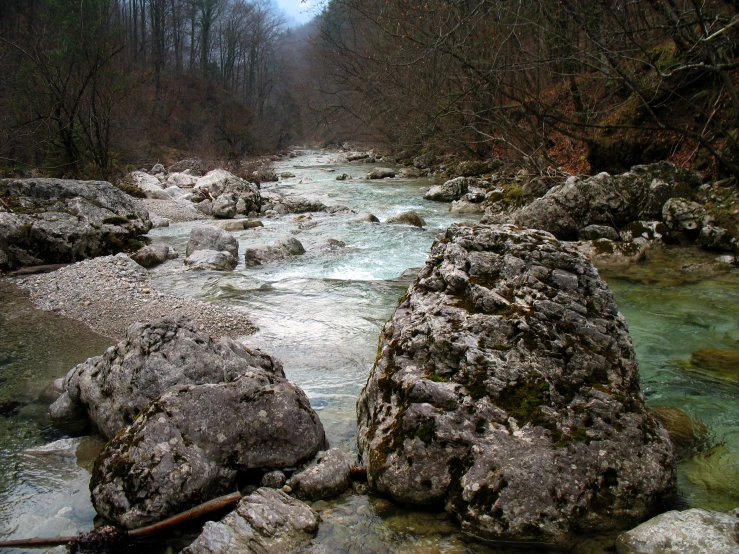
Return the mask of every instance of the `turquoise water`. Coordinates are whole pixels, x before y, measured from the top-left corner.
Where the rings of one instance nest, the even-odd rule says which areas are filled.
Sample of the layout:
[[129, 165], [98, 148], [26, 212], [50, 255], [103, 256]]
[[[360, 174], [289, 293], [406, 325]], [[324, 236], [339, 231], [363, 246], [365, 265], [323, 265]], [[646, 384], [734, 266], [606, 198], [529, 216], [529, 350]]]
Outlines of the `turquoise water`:
[[[476, 220], [448, 213], [448, 204], [423, 201], [421, 191], [432, 183], [429, 179], [368, 181], [361, 177], [373, 166], [337, 164], [331, 152], [311, 152], [305, 156], [277, 163], [276, 172], [295, 172], [296, 178], [263, 185], [263, 189], [305, 196], [375, 214], [381, 221], [398, 212], [414, 209], [427, 221], [427, 228], [353, 222], [350, 215], [311, 214], [311, 221], [296, 222], [293, 215], [262, 219], [265, 227], [236, 232], [242, 256], [245, 248], [293, 235], [305, 245], [306, 254], [285, 262], [246, 268], [242, 261], [232, 273], [183, 270], [182, 259], [192, 222], [152, 231], [152, 239], [172, 245], [181, 256], [152, 271], [153, 286], [173, 293], [239, 307], [260, 329], [244, 340], [281, 358], [289, 378], [304, 388], [323, 422], [332, 445], [355, 453], [355, 401], [375, 358], [379, 331], [392, 313], [410, 278], [402, 272], [423, 265], [435, 235], [453, 222]], [[697, 251], [677, 250], [651, 254], [645, 264], [603, 273], [627, 319], [640, 362], [644, 389], [649, 405], [679, 407], [706, 427], [707, 437], [700, 451], [679, 464], [680, 505], [727, 510], [739, 506], [739, 383], [696, 368], [690, 362], [692, 352], [706, 348], [739, 349], [739, 272], [718, 267], [711, 256]], [[89, 356], [103, 352], [109, 342], [73, 322], [31, 309], [18, 298], [0, 307], [0, 413], [6, 400], [25, 396], [21, 408], [10, 406], [11, 416], [0, 418], [1, 477], [0, 537], [52, 535], [91, 528], [93, 514], [86, 491], [89, 463], [100, 443], [89, 440], [61, 455], [41, 457], [24, 453], [24, 449], [64, 438], [45, 423], [45, 403], [37, 397], [46, 384]], [[334, 552], [485, 552], [484, 546], [468, 544], [444, 515], [403, 510], [371, 497], [348, 495], [338, 501], [317, 504], [324, 522], [316, 540]], [[581, 552], [601, 552], [609, 540], [590, 537], [577, 548]], [[327, 251], [324, 243], [330, 238], [345, 242], [346, 247]], [[356, 179], [336, 182], [335, 175], [346, 172]], [[13, 291], [5, 291], [5, 298], [15, 298]], [[164, 550], [164, 543], [151, 548]]]

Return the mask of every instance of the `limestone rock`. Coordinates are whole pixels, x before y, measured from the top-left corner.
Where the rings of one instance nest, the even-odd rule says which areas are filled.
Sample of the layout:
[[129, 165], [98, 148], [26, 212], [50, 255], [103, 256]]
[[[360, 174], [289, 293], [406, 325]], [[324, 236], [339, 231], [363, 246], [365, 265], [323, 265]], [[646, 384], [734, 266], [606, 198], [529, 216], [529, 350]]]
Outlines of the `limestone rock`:
[[319, 201], [314, 201], [303, 197], [283, 195], [273, 192], [266, 192], [262, 194], [262, 200], [261, 213], [266, 213], [273, 212], [277, 214], [320, 212], [327, 210], [327, 206]]
[[283, 239], [279, 239], [272, 244], [258, 247], [247, 248], [245, 255], [245, 262], [247, 266], [260, 265], [264, 263], [281, 260], [292, 256], [305, 254], [305, 250], [302, 244], [293, 237]]
[[587, 258], [545, 232], [509, 226], [454, 226], [439, 236], [432, 247], [430, 257], [382, 332], [378, 359], [358, 400], [358, 442], [371, 491], [405, 504], [444, 507], [460, 521], [463, 531], [498, 540], [565, 543], [574, 530], [600, 531], [625, 528], [647, 515], [675, 489], [674, 449], [665, 430], [648, 413], [640, 388], [637, 362], [626, 324], [609, 289]]
[[236, 194], [230, 193], [224, 193], [219, 196], [213, 201], [212, 210], [212, 215], [217, 218], [226, 219], [230, 219], [236, 216], [237, 212], [237, 204], [239, 200]]
[[449, 211], [453, 213], [472, 214], [480, 214], [484, 213], [484, 206], [480, 203], [474, 203], [464, 199], [459, 200], [452, 201]]
[[149, 215], [152, 226], [152, 228], [158, 228], [169, 227], [170, 223], [169, 219], [150, 213]]
[[[246, 214], [259, 211], [262, 204], [261, 194], [256, 184], [249, 182], [222, 169], [218, 169], [210, 172], [196, 182], [191, 200], [195, 203], [206, 200], [214, 200], [213, 209], [217, 204], [217, 199], [223, 195], [230, 195], [235, 196], [237, 213]], [[232, 198], [230, 196], [223, 199], [220, 204], [227, 204], [226, 199]]]
[[134, 171], [129, 175], [129, 179], [140, 189], [145, 193], [148, 198], [169, 200], [169, 196], [164, 192], [164, 188], [158, 178], [143, 171]]
[[280, 362], [259, 350], [247, 348], [235, 341], [224, 338], [213, 340], [199, 331], [194, 324], [182, 319], [164, 319], [150, 324], [136, 323], [128, 328], [125, 339], [107, 350], [103, 355], [92, 358], [70, 370], [63, 381], [64, 392], [49, 410], [53, 421], [75, 420], [85, 413], [103, 437], [109, 439], [133, 422], [138, 413], [172, 386], [228, 382], [255, 368], [285, 378]]
[[233, 381], [210, 384], [181, 385], [173, 387], [147, 406], [132, 424], [114, 438], [99, 455], [91, 476], [90, 487], [93, 504], [100, 515], [126, 528], [134, 528], [152, 523], [233, 490], [239, 471], [246, 471], [293, 467], [311, 459], [326, 443], [322, 425], [303, 391], [278, 374], [255, 367]]
[[421, 216], [414, 211], [409, 211], [397, 214], [387, 219], [386, 223], [393, 224], [405, 224], [412, 225], [418, 227], [424, 227], [426, 223]]
[[161, 163], [157, 163], [152, 166], [150, 172], [155, 175], [165, 173], [165, 170], [166, 171], [164, 167]]
[[131, 256], [132, 259], [145, 268], [150, 268], [163, 263], [170, 259], [174, 259], [177, 257], [177, 253], [165, 244], [155, 244], [143, 247]]
[[626, 225], [621, 229], [619, 234], [621, 239], [626, 242], [642, 239], [648, 243], [662, 243], [669, 237], [669, 229], [662, 223], [658, 221], [636, 221]]
[[232, 271], [238, 263], [238, 259], [229, 252], [204, 249], [205, 250], [197, 250], [189, 254], [183, 262], [192, 269], [199, 269], [221, 271]]
[[663, 205], [662, 218], [667, 227], [673, 230], [678, 231], [699, 232], [703, 225], [703, 221], [706, 215], [704, 208], [700, 204], [681, 198], [671, 198]]
[[198, 176], [205, 174], [205, 166], [202, 161], [194, 159], [186, 159], [177, 162], [168, 167], [168, 171], [170, 174], [180, 172], [187, 172], [191, 175]]
[[588, 225], [578, 231], [578, 240], [595, 240], [603, 238], [613, 241], [621, 240], [619, 234], [613, 227], [605, 225]]
[[684, 511], [669, 511], [658, 516], [619, 536], [616, 543], [618, 554], [736, 554], [739, 550], [739, 519], [736, 513], [729, 514], [698, 509], [691, 509]]
[[352, 464], [349, 458], [337, 447], [317, 454], [315, 459], [307, 468], [292, 476], [288, 484], [299, 498], [309, 500], [318, 500], [337, 496], [347, 490], [351, 484], [351, 468]]
[[696, 173], [676, 168], [667, 162], [643, 166], [636, 166], [629, 172], [614, 177], [605, 172], [588, 178], [569, 177], [564, 184], [553, 187], [542, 197], [510, 214], [498, 213], [488, 213], [484, 219], [485, 223], [512, 223], [523, 227], [541, 229], [552, 233], [562, 240], [576, 240], [578, 230], [591, 224], [622, 226], [632, 221], [661, 219], [664, 204], [672, 197], [688, 194], [700, 184], [700, 176]]
[[618, 242], [603, 238], [601, 239], [577, 243], [576, 248], [585, 255], [598, 267], [621, 267], [636, 263], [645, 259], [649, 248], [649, 243], [643, 239], [639, 239], [632, 242]]
[[7, 211], [0, 212], [0, 270], [14, 269], [22, 266], [73, 262], [93, 257], [116, 253], [133, 246], [152, 226], [147, 212], [137, 206], [133, 199], [108, 182], [53, 179], [0, 180], [0, 198]]
[[177, 172], [169, 174], [166, 181], [168, 185], [172, 186], [176, 186], [182, 188], [192, 188], [197, 183], [198, 177], [189, 173]]
[[706, 225], [701, 228], [697, 243], [704, 248], [712, 250], [731, 252], [739, 250], [739, 240], [726, 229], [722, 227], [711, 225]]
[[374, 180], [378, 179], [391, 178], [395, 177], [395, 172], [393, 169], [381, 167], [378, 167], [367, 173], [366, 178], [369, 179]]
[[267, 488], [261, 488], [239, 502], [238, 508], [218, 522], [207, 522], [201, 535], [188, 547], [183, 550], [183, 554], [255, 554], [296, 552], [301, 547], [307, 544], [317, 531], [319, 522], [318, 516], [305, 504], [288, 496], [282, 492]]
[[186, 250], [187, 256], [198, 250], [204, 250], [225, 251], [230, 253], [234, 258], [238, 258], [238, 241], [234, 237], [224, 230], [213, 226], [199, 225], [193, 228], [190, 234]]
[[458, 177], [447, 181], [442, 185], [436, 185], [431, 187], [424, 195], [424, 199], [429, 200], [445, 202], [450, 202], [455, 200], [459, 200], [462, 196], [468, 192], [470, 186], [475, 186], [478, 182], [476, 178], [462, 177]]
[[433, 166], [436, 160], [435, 155], [431, 152], [426, 152], [414, 158], [412, 162], [414, 167], [418, 169], [427, 169]]

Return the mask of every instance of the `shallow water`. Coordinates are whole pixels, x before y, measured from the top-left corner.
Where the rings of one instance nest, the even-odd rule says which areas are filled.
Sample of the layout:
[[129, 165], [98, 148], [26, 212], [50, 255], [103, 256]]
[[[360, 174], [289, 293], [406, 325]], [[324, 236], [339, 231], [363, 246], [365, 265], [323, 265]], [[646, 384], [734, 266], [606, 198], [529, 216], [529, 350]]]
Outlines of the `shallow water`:
[[[456, 221], [474, 221], [477, 217], [455, 217], [447, 211], [448, 204], [423, 201], [422, 189], [432, 184], [429, 179], [369, 181], [362, 178], [372, 165], [332, 163], [333, 153], [316, 152], [276, 164], [276, 172], [291, 171], [298, 176], [262, 188], [314, 198], [331, 205], [343, 204], [358, 212], [371, 212], [380, 219], [413, 208], [428, 222], [425, 230], [395, 225], [353, 223], [350, 215], [311, 214], [311, 221], [299, 223], [290, 215], [263, 219], [264, 227], [235, 233], [243, 256], [244, 248], [295, 235], [308, 252], [287, 262], [248, 268], [242, 263], [231, 273], [183, 271], [181, 262], [192, 223], [151, 231], [152, 239], [173, 245], [181, 257], [152, 271], [154, 286], [179, 294], [240, 307], [260, 330], [244, 340], [277, 356], [284, 364], [287, 376], [305, 390], [323, 422], [331, 444], [355, 454], [355, 400], [375, 359], [379, 332], [392, 313], [410, 278], [402, 272], [423, 265], [436, 233]], [[739, 272], [717, 269], [712, 256], [688, 250], [653, 253], [646, 263], [623, 270], [602, 272], [627, 319], [640, 362], [644, 389], [649, 405], [679, 407], [707, 426], [709, 437], [702, 453], [679, 464], [680, 505], [726, 510], [739, 506], [739, 383], [696, 370], [690, 363], [691, 352], [704, 348], [739, 348]], [[100, 445], [93, 440], [82, 444], [75, 454], [45, 456], [22, 454], [24, 449], [64, 437], [48, 426], [44, 414], [45, 403], [35, 399], [46, 384], [89, 356], [102, 353], [109, 342], [72, 321], [30, 309], [26, 301], [16, 299], [0, 308], [0, 412], [8, 399], [25, 398], [30, 403], [0, 419], [0, 502], [0, 537], [65, 534], [91, 528], [93, 513], [87, 494], [89, 460]], [[446, 516], [404, 510], [372, 497], [347, 495], [337, 501], [316, 504], [324, 519], [316, 540], [334, 552], [486, 552], [482, 545], [466, 543]], [[603, 540], [590, 537], [578, 549], [583, 552], [602, 552]], [[344, 242], [347, 247], [334, 250], [324, 248], [329, 237]], [[356, 179], [336, 182], [335, 175], [346, 172]]]

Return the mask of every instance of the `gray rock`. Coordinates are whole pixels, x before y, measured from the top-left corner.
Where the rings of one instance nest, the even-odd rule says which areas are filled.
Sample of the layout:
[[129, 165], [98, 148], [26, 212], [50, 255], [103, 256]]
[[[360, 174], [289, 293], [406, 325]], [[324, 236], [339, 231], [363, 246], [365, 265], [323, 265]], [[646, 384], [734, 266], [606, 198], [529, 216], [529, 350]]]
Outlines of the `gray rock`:
[[247, 248], [245, 255], [245, 262], [247, 266], [260, 265], [264, 263], [282, 260], [292, 256], [305, 254], [305, 250], [302, 244], [293, 237], [283, 239], [279, 239], [272, 244], [258, 247]]
[[219, 196], [213, 201], [212, 210], [212, 215], [217, 218], [226, 219], [231, 219], [237, 215], [237, 204], [240, 200], [235, 193], [224, 193]]
[[319, 518], [308, 506], [282, 492], [267, 488], [261, 488], [242, 500], [236, 509], [219, 522], [207, 522], [202, 533], [191, 545], [183, 550], [182, 554], [255, 554], [296, 552], [302, 547], [307, 545], [318, 529]]
[[69, 371], [64, 380], [64, 393], [50, 408], [51, 419], [58, 422], [78, 420], [81, 414], [85, 414], [102, 436], [109, 439], [134, 421], [135, 417], [151, 402], [175, 385], [195, 385], [233, 381], [240, 375], [256, 369], [285, 377], [280, 362], [259, 350], [247, 348], [235, 341], [224, 338], [213, 340], [201, 332], [190, 322], [180, 319], [164, 319], [150, 324], [138, 323], [129, 327], [125, 339], [109, 349], [101, 356], [91, 358]]
[[164, 167], [161, 163], [157, 163], [151, 168], [150, 172], [155, 175], [158, 174], [164, 173], [166, 171]]
[[486, 223], [512, 223], [523, 227], [541, 229], [552, 233], [563, 240], [575, 240], [579, 229], [592, 224], [622, 226], [634, 220], [652, 220], [662, 218], [662, 207], [669, 198], [687, 194], [700, 184], [700, 176], [696, 173], [677, 168], [666, 162], [644, 166], [635, 166], [630, 172], [614, 177], [606, 173], [582, 179], [574, 176], [568, 178], [564, 184], [551, 188], [546, 195], [511, 213], [488, 213], [482, 221]]
[[109, 183], [100, 181], [79, 181], [56, 179], [32, 179], [12, 180], [0, 180], [0, 194], [7, 211], [0, 212], [0, 270], [16, 269], [20, 266], [65, 263], [115, 253], [133, 246], [152, 227], [147, 212], [136, 205], [133, 199]]
[[390, 178], [395, 177], [395, 172], [393, 169], [381, 167], [378, 167], [371, 170], [366, 176], [367, 179], [375, 180], [378, 179]]
[[732, 252], [739, 249], [739, 242], [735, 236], [729, 231], [722, 227], [711, 225], [706, 225], [701, 228], [697, 243], [705, 249]]
[[298, 498], [309, 500], [318, 500], [337, 496], [347, 490], [351, 484], [351, 461], [339, 448], [332, 448], [317, 455], [315, 460], [306, 468], [293, 476], [287, 483], [293, 490]]
[[691, 509], [684, 511], [669, 511], [658, 516], [619, 536], [616, 543], [618, 554], [736, 554], [739, 550], [739, 521], [736, 512], [729, 514], [698, 509]]
[[481, 214], [485, 212], [484, 206], [480, 203], [474, 203], [464, 199], [459, 200], [452, 201], [449, 211], [453, 213], [472, 214]]
[[176, 186], [182, 188], [193, 188], [199, 178], [189, 173], [176, 172], [168, 175], [166, 182], [170, 186]]
[[145, 246], [130, 256], [130, 257], [140, 265], [146, 268], [150, 268], [163, 263], [170, 259], [174, 259], [177, 258], [177, 253], [164, 243]]
[[544, 196], [548, 191], [550, 187], [546, 180], [537, 177], [528, 180], [521, 186], [521, 193], [524, 198], [530, 200]]
[[[233, 195], [237, 213], [246, 214], [259, 211], [262, 204], [262, 198], [258, 186], [224, 170], [219, 169], [210, 172], [198, 180], [193, 189], [193, 196], [190, 200], [196, 203], [205, 200], [216, 200], [222, 195]], [[229, 205], [232, 197], [222, 199], [222, 206]], [[213, 206], [215, 210], [216, 201]]]
[[359, 213], [351, 220], [356, 222], [379, 223], [379, 219], [371, 213]]
[[369, 157], [371, 155], [366, 152], [350, 152], [343, 155], [344, 158], [349, 162], [363, 160]]
[[414, 211], [408, 211], [392, 216], [386, 220], [386, 223], [391, 224], [406, 224], [415, 226], [420, 228], [425, 226], [426, 224], [422, 217]]
[[213, 201], [211, 200], [206, 200], [198, 201], [197, 199], [193, 199], [196, 210], [206, 215], [210, 216], [212, 215]]
[[459, 199], [468, 192], [470, 186], [474, 186], [478, 184], [478, 179], [467, 177], [458, 177], [447, 181], [442, 185], [436, 185], [431, 187], [424, 195], [424, 199], [435, 201], [450, 202]]
[[322, 212], [327, 210], [327, 206], [321, 202], [311, 200], [297, 196], [284, 196], [278, 193], [272, 192], [266, 192], [262, 194], [262, 200], [261, 213], [267, 213], [272, 211], [278, 214], [318, 212]]
[[276, 489], [282, 489], [286, 482], [286, 476], [282, 471], [276, 470], [267, 473], [263, 476], [261, 482], [261, 486]]
[[246, 229], [250, 229], [255, 228], [264, 227], [263, 223], [261, 221], [251, 219], [253, 220], [244, 220], [244, 228]]
[[342, 181], [346, 180], [350, 180], [352, 179], [351, 176], [345, 173], [343, 173], [336, 176], [336, 180]]
[[170, 220], [166, 218], [158, 216], [158, 215], [150, 213], [149, 215], [152, 226], [152, 228], [158, 228], [169, 227], [170, 224]]
[[169, 195], [167, 195], [162, 184], [158, 178], [143, 171], [135, 171], [129, 174], [128, 178], [131, 182], [145, 193], [148, 198], [164, 200], [169, 199]]
[[672, 230], [677, 231], [699, 232], [704, 223], [704, 219], [706, 215], [705, 209], [699, 204], [682, 198], [670, 198], [664, 205], [662, 212], [662, 219], [667, 227]]
[[197, 250], [189, 254], [183, 262], [192, 269], [201, 270], [232, 271], [238, 263], [238, 259], [229, 252], [225, 251], [207, 250]]
[[719, 256], [714, 260], [717, 262], [722, 264], [733, 265], [739, 265], [739, 260], [733, 255], [721, 255], [723, 256]]
[[378, 359], [358, 400], [358, 442], [371, 491], [405, 504], [445, 508], [461, 522], [462, 530], [481, 537], [499, 540], [566, 543], [571, 532], [621, 529], [647, 515], [674, 490], [676, 477], [673, 447], [666, 432], [647, 411], [639, 385], [638, 367], [627, 327], [606, 284], [587, 258], [546, 232], [515, 227], [516, 226], [452, 226], [434, 242], [429, 259], [381, 333]]
[[611, 268], [627, 266], [645, 259], [651, 243], [643, 238], [637, 237], [633, 242], [617, 242], [605, 238], [589, 241], [581, 242], [576, 244], [575, 248], [590, 259], [596, 267], [602, 268], [607, 267]]
[[651, 245], [655, 243], [662, 244], [669, 235], [669, 229], [662, 223], [658, 221], [637, 221], [628, 224], [620, 229], [619, 237], [625, 242], [642, 240]]
[[125, 528], [134, 528], [150, 524], [233, 490], [239, 471], [246, 471], [293, 467], [310, 460], [326, 443], [322, 425], [303, 391], [280, 375], [254, 366], [234, 381], [209, 384], [174, 386], [147, 406], [132, 424], [114, 438], [99, 455], [91, 476], [90, 487], [93, 504], [99, 514]]
[[294, 173], [290, 172], [284, 172], [280, 174], [280, 177], [284, 179], [293, 178], [297, 176]]
[[186, 172], [185, 171], [192, 175], [203, 175], [205, 172], [205, 166], [202, 161], [194, 159], [186, 159], [177, 162], [168, 167], [168, 173]]
[[212, 222], [211, 224], [219, 228], [230, 232], [241, 231], [245, 229], [245, 224], [247, 220], [241, 219], [234, 219], [232, 220], [221, 220]]
[[620, 235], [613, 227], [604, 225], [588, 225], [578, 231], [578, 240], [594, 240], [603, 238], [615, 241], [620, 240]]
[[403, 168], [399, 171], [397, 176], [403, 178], [409, 178], [413, 179], [418, 178], [424, 176], [428, 174], [428, 170], [424, 170], [413, 167]]
[[238, 258], [238, 241], [234, 237], [224, 230], [213, 226], [198, 225], [193, 228], [190, 234], [186, 250], [187, 256], [198, 250], [206, 250], [225, 251], [230, 253], [234, 258]]

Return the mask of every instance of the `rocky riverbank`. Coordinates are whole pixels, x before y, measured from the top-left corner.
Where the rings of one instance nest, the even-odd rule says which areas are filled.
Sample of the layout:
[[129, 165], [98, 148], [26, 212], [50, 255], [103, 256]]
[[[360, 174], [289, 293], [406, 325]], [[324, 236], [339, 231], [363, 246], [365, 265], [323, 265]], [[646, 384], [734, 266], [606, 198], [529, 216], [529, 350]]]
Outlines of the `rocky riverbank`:
[[28, 292], [30, 298], [39, 309], [56, 312], [83, 322], [100, 334], [118, 340], [123, 338], [126, 330], [132, 323], [152, 320], [167, 316], [180, 316], [188, 318], [203, 332], [214, 337], [226, 336], [235, 337], [252, 334], [255, 328], [243, 311], [233, 307], [175, 296], [156, 290], [151, 283], [149, 272], [131, 259], [127, 254], [112, 255], [83, 261], [48, 273], [28, 276], [16, 279], [14, 283]]

